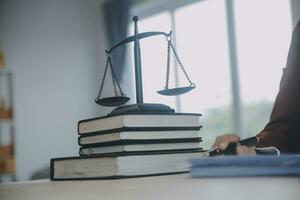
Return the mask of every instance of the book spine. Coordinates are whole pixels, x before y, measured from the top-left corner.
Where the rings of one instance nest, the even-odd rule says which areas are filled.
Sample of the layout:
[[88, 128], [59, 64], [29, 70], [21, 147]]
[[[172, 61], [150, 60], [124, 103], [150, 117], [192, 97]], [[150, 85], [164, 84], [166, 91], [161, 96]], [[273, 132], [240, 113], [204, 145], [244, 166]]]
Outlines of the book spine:
[[[159, 113], [161, 114], [153, 113], [129, 113], [125, 115], [161, 115], [159, 116], [164, 115], [171, 115], [169, 116], [176, 115], [181, 115], [196, 116], [200, 117], [203, 115], [199, 113], [172, 113], [174, 114], [166, 113]], [[117, 116], [122, 116], [120, 115], [112, 115], [108, 114], [108, 115], [100, 117], [92, 118], [88, 119], [80, 120], [77, 125], [77, 130], [78, 134], [86, 134], [84, 133], [80, 133], [79, 128], [80, 130], [80, 125], [83, 123], [93, 121], [99, 120], [107, 118], [113, 118]], [[122, 115], [124, 115], [123, 113]]]
[[152, 174], [140, 175], [124, 176], [120, 175], [114, 176], [98, 177], [94, 177], [76, 178], [77, 177], [71, 178], [53, 178], [49, 180], [53, 181], [80, 181], [97, 180], [107, 180], [124, 179], [132, 178], [147, 177], [158, 176], [167, 175], [171, 175], [178, 174], [187, 173], [189, 172], [185, 170], [185, 171], [172, 172], [164, 173]]
[[50, 162], [50, 180], [53, 180], [51, 181], [55, 180], [54, 175], [55, 171], [54, 173], [54, 165], [55, 159], [51, 159]]
[[114, 156], [112, 157], [121, 156], [131, 156], [146, 155], [150, 155], [169, 154], [190, 153], [195, 152], [193, 153], [202, 152], [207, 152], [200, 147], [199, 148], [183, 149], [178, 149], [160, 150], [142, 151], [131, 151], [113, 152], [103, 153], [93, 154], [95, 153], [90, 154], [86, 154], [82, 153], [82, 149], [84, 149], [82, 146], [79, 150], [79, 154], [81, 157], [82, 158], [90, 158], [91, 156], [98, 157], [98, 156], [105, 157], [110, 156], [108, 157]]
[[188, 127], [188, 126], [186, 127], [122, 127], [114, 129], [104, 130], [94, 132], [84, 133], [80, 133], [79, 130], [79, 126], [78, 129], [78, 135], [83, 136], [92, 136], [105, 134], [109, 134], [119, 132], [123, 132], [128, 131], [126, 132], [133, 131], [167, 131], [192, 130], [199, 130], [203, 127], [201, 126], [192, 126]]
[[89, 148], [94, 147], [103, 147], [119, 145], [125, 145], [144, 144], [155, 144], [174, 143], [185, 143], [198, 142], [202, 142], [202, 138], [200, 137], [196, 138], [190, 138], [166, 139], [133, 139], [129, 139], [114, 141], [104, 142], [89, 144], [79, 144], [80, 146]]
[[[120, 114], [123, 115], [171, 115], [169, 116], [176, 115], [182, 115], [197, 116], [201, 117], [203, 115], [199, 113], [171, 113], [173, 114], [167, 113], [162, 113], [158, 114], [154, 112], [155, 113], [148, 112], [150, 113], [146, 113], [136, 112], [136, 113]], [[109, 114], [104, 116], [92, 118], [80, 120], [79, 123], [81, 123], [97, 120], [101, 119], [114, 117], [117, 116], [121, 116], [119, 115], [111, 115]]]

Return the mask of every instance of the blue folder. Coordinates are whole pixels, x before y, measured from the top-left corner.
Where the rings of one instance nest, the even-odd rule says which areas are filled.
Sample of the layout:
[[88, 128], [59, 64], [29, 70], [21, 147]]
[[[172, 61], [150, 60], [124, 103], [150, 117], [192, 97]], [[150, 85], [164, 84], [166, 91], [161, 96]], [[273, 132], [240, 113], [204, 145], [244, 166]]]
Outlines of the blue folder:
[[190, 172], [191, 177], [227, 177], [250, 176], [300, 176], [300, 155], [285, 155], [277, 156], [263, 155], [261, 156], [233, 156], [211, 157], [193, 159], [189, 162], [191, 163]]

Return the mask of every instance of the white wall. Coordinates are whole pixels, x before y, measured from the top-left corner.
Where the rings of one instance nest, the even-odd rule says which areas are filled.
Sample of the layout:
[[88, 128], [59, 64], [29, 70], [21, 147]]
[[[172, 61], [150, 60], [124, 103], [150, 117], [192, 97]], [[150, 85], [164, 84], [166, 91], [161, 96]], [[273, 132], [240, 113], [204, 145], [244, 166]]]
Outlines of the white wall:
[[7, 66], [14, 74], [14, 107], [16, 134], [17, 180], [27, 180], [35, 170], [48, 166], [50, 158], [55, 157], [78, 155], [76, 123], [81, 119], [103, 115], [108, 112], [93, 102], [97, 92], [105, 61], [104, 49], [107, 48], [105, 38], [102, 15], [100, 8], [101, 0], [0, 0], [0, 43], [6, 55]]

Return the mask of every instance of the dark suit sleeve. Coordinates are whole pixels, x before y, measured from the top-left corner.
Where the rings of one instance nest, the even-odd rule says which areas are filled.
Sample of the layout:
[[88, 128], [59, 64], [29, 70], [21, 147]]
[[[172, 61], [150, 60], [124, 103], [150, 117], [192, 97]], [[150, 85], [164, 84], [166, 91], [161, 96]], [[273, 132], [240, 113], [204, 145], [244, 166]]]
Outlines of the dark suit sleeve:
[[269, 123], [266, 126], [257, 136], [259, 137], [260, 141], [258, 145], [259, 147], [274, 146], [278, 148], [282, 153], [300, 153], [300, 23], [299, 21], [296, 27], [293, 32], [292, 40], [289, 51], [287, 62], [287, 66], [284, 70], [284, 72], [281, 80], [280, 89], [276, 98], [270, 119]]

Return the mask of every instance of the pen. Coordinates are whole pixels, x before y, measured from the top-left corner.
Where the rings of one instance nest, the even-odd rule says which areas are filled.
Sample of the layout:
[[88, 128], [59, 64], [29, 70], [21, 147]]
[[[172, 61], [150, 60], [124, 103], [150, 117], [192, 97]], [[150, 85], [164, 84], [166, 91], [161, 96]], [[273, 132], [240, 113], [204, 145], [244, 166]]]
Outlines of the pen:
[[226, 149], [224, 150], [218, 149], [220, 148], [213, 149], [210, 151], [208, 151], [208, 155], [210, 156], [223, 155], [231, 155], [235, 154], [235, 149], [238, 144], [243, 145], [250, 147], [257, 145], [259, 138], [255, 136], [253, 137], [247, 138], [238, 142], [239, 143], [229, 143]]

